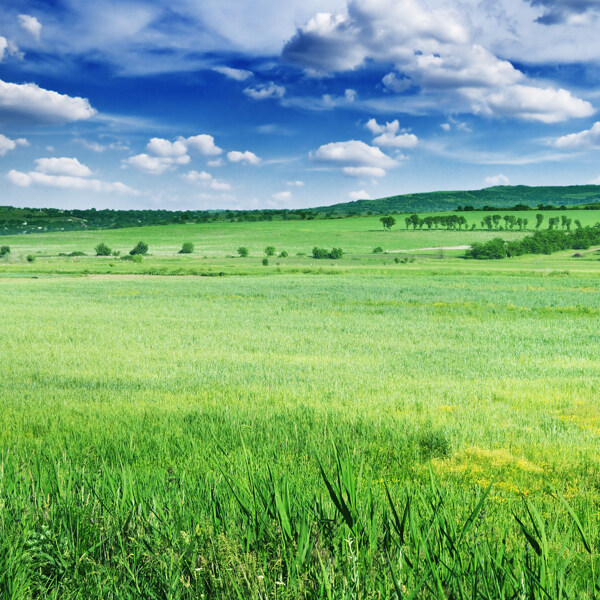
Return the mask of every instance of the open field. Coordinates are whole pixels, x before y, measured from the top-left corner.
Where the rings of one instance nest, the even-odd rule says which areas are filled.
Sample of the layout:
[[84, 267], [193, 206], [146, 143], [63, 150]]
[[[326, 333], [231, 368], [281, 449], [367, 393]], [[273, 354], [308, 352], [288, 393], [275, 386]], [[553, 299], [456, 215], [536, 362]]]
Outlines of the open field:
[[[600, 502], [598, 441], [600, 437], [599, 368], [600, 264], [593, 250], [577, 260], [569, 253], [482, 262], [420, 254], [414, 263], [396, 263], [391, 255], [366, 253], [388, 238], [398, 250], [465, 243], [474, 232], [364, 231], [358, 242], [350, 226], [367, 218], [295, 223], [227, 224], [220, 234], [203, 225], [19, 237], [9, 244], [41, 255], [33, 264], [15, 258], [0, 263], [0, 332], [0, 598], [597, 598]], [[57, 253], [89, 248], [101, 241], [125, 251], [141, 239], [149, 242], [152, 254], [139, 265], [110, 258], [58, 258]], [[340, 262], [295, 256], [259, 264], [267, 245], [310, 253], [312, 246], [342, 246], [348, 253]], [[152, 277], [136, 274], [153, 265], [174, 270], [183, 264], [240, 277]], [[59, 276], [60, 265], [71, 265], [72, 273], [132, 269], [132, 273]], [[240, 244], [250, 246], [255, 239], [255, 257], [227, 258]], [[188, 239], [199, 248], [191, 257], [173, 254]], [[340, 228], [314, 233], [325, 222]]]

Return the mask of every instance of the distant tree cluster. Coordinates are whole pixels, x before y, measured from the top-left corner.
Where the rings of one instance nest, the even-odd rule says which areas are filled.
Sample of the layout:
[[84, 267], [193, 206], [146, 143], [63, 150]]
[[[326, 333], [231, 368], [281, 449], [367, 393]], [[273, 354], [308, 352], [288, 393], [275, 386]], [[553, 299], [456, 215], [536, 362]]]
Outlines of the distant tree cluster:
[[330, 252], [324, 248], [314, 247], [312, 251], [312, 257], [315, 259], [338, 259], [342, 258], [343, 254], [343, 249], [334, 247]]
[[484, 243], [474, 243], [466, 253], [464, 258], [479, 259], [497, 259], [528, 254], [550, 254], [558, 251], [570, 249], [588, 249], [593, 245], [600, 244], [600, 223], [590, 227], [579, 227], [573, 231], [552, 229], [548, 229], [536, 232], [519, 240], [506, 241], [501, 238], [495, 238]]
[[450, 230], [456, 229], [461, 230], [463, 226], [466, 228], [468, 224], [465, 216], [453, 214], [449, 215], [428, 216], [422, 219], [418, 214], [413, 214], [410, 216], [405, 218], [405, 225], [407, 230], [411, 225], [415, 231], [417, 228], [422, 229], [424, 225], [430, 230], [433, 228], [438, 229], [441, 227]]

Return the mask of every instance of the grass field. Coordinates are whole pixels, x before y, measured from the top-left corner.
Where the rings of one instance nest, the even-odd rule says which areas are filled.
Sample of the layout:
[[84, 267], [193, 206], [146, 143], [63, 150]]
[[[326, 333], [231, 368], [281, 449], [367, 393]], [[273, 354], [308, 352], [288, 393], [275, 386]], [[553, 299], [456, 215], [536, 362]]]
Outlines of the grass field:
[[[480, 262], [417, 252], [415, 263], [395, 263], [394, 253], [371, 255], [372, 247], [388, 239], [388, 251], [459, 245], [488, 232], [382, 232], [368, 218], [288, 223], [177, 226], [10, 238], [11, 259], [0, 263], [0, 453], [0, 598], [558, 598], [588, 599], [598, 597], [600, 427], [599, 386], [600, 263], [593, 251], [577, 259], [568, 254]], [[99, 240], [125, 251], [141, 239], [149, 242], [153, 254], [138, 265], [110, 258], [63, 258], [58, 253], [92, 248]], [[181, 265], [237, 277], [151, 277], [133, 273], [68, 276], [57, 274], [66, 267], [75, 275], [104, 270], [177, 268]], [[309, 252], [313, 246], [342, 246], [348, 253], [342, 261], [315, 261], [292, 253]], [[292, 255], [261, 266], [262, 249], [270, 243]], [[194, 241], [198, 251], [190, 257], [174, 254], [183, 241]], [[255, 256], [227, 259], [239, 245], [247, 245]], [[40, 254], [33, 264], [21, 261], [19, 252]]]

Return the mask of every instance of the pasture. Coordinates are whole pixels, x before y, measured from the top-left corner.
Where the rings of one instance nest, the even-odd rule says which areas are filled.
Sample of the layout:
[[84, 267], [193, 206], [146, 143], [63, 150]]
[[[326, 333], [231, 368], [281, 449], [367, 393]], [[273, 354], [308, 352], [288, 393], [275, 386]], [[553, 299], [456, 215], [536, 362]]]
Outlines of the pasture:
[[[326, 221], [190, 225], [3, 238], [12, 247], [10, 260], [0, 261], [0, 598], [597, 598], [600, 503], [598, 442], [600, 437], [599, 368], [600, 265], [593, 250], [577, 260], [568, 253], [477, 263], [434, 251], [405, 264], [393, 261], [394, 251], [458, 245], [495, 236], [498, 232], [382, 231], [375, 217]], [[111, 257], [58, 257], [59, 252], [90, 251], [100, 241], [125, 251], [141, 239], [149, 243], [151, 255], [138, 265]], [[306, 254], [315, 246], [341, 246], [347, 253], [341, 261], [314, 261]], [[225, 277], [149, 276], [144, 269], [177, 271], [182, 266]], [[262, 267], [263, 248], [270, 244], [291, 254]], [[175, 254], [185, 240], [197, 245], [192, 257]], [[229, 258], [241, 244], [252, 249], [249, 258]], [[39, 256], [32, 264], [21, 260], [20, 252]], [[389, 254], [371, 254], [385, 240]]]

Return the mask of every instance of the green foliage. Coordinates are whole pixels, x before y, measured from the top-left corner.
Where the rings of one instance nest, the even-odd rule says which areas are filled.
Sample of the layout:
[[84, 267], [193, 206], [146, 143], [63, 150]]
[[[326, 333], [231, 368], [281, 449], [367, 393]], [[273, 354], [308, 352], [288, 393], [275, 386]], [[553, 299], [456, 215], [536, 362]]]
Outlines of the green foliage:
[[249, 252], [248, 248], [244, 246], [240, 246], [239, 248], [238, 246], [237, 252], [240, 257], [247, 257], [249, 253]]
[[394, 217], [390, 216], [385, 216], [380, 218], [380, 222], [382, 223], [384, 230], [389, 230], [395, 225], [396, 221]]
[[315, 259], [338, 259], [342, 258], [343, 254], [343, 249], [334, 247], [330, 252], [324, 248], [314, 247], [312, 251], [312, 257]]
[[262, 265], [264, 266], [268, 266], [269, 262], [268, 257], [267, 259], [266, 257], [262, 259]]
[[96, 256], [110, 256], [112, 252], [111, 248], [108, 247], [105, 243], [101, 242], [95, 248]]
[[469, 250], [466, 251], [465, 256], [467, 258], [482, 259], [498, 259], [505, 258], [507, 255], [506, 242], [500, 238], [495, 238], [484, 243], [474, 243]]
[[74, 251], [70, 253], [67, 255], [70, 257], [81, 257], [86, 256], [86, 253], [82, 251]]
[[148, 244], [142, 241], [141, 241], [136, 244], [136, 246], [128, 253], [133, 256], [138, 255], [144, 255], [148, 253]]
[[383, 253], [383, 248], [380, 246], [373, 248], [373, 252], [374, 254]]
[[36, 259], [35, 255], [29, 254], [26, 257], [27, 262], [31, 263], [35, 262]]
[[194, 249], [194, 244], [190, 242], [184, 242], [179, 252], [181, 254], [189, 254], [193, 253]]
[[134, 255], [128, 254], [120, 257], [120, 260], [125, 261], [133, 262], [137, 264], [141, 263], [143, 259], [143, 255], [141, 254], [136, 254]]
[[264, 251], [267, 256], [267, 257], [274, 256], [276, 251], [275, 247], [273, 246], [267, 246]]
[[0, 258], [4, 257], [5, 256], [10, 253], [10, 247], [7, 245], [2, 245], [4, 246], [0, 246]]
[[288, 252], [284, 250], [280, 252], [279, 256], [282, 258], [288, 257]]

